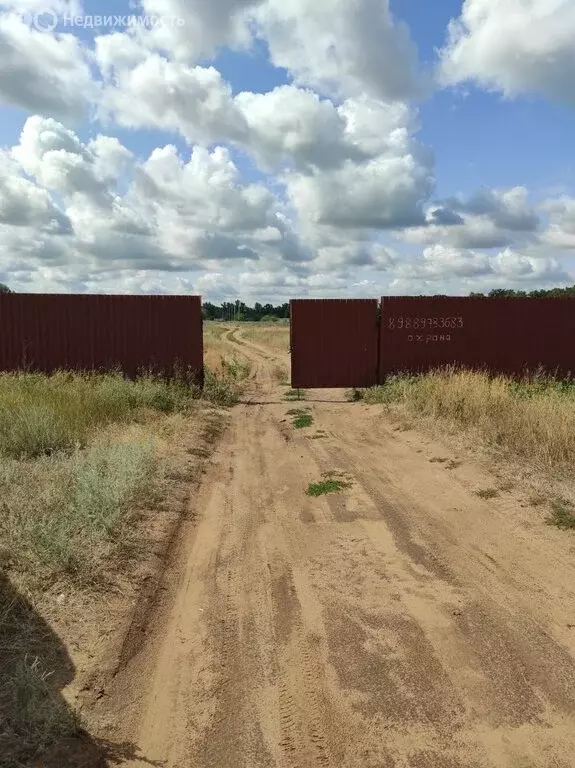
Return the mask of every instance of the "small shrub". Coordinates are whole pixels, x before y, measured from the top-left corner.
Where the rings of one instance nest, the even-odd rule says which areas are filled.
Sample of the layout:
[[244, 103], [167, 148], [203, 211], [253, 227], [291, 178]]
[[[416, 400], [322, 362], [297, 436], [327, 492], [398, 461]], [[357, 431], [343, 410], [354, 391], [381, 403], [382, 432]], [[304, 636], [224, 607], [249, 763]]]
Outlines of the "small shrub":
[[562, 499], [556, 499], [551, 502], [551, 515], [546, 519], [547, 524], [555, 526], [563, 530], [571, 530], [575, 529], [575, 510], [572, 504]]
[[485, 489], [480, 489], [476, 491], [476, 495], [485, 500], [494, 498], [499, 495], [499, 491], [494, 488], [487, 488]]

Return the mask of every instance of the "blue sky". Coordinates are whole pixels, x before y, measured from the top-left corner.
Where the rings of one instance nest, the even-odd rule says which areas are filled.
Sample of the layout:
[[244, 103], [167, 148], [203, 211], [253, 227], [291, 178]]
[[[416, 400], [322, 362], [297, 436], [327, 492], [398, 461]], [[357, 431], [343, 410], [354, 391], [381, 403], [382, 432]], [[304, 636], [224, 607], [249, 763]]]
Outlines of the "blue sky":
[[[528, 288], [571, 282], [575, 244], [575, 162], [572, 156], [575, 113], [569, 74], [575, 75], [575, 22], [569, 2], [473, 0], [348, 0], [326, 0], [316, 8], [297, 0], [215, 0], [208, 8], [185, 0], [143, 0], [142, 4], [65, 0], [0, 4], [0, 46], [10, 54], [0, 77], [0, 138], [6, 182], [0, 186], [0, 223], [11, 251], [0, 252], [0, 279], [30, 290], [108, 290], [109, 284], [136, 291], [206, 290], [216, 300], [240, 289], [248, 299], [292, 293], [340, 295], [435, 291], [461, 293], [505, 285]], [[42, 13], [52, 7], [57, 14], [114, 16], [156, 14], [181, 18], [181, 27], [135, 33], [124, 26], [96, 30], [75, 26], [42, 32], [17, 20], [23, 10]], [[63, 217], [70, 223], [63, 238], [55, 223]]]

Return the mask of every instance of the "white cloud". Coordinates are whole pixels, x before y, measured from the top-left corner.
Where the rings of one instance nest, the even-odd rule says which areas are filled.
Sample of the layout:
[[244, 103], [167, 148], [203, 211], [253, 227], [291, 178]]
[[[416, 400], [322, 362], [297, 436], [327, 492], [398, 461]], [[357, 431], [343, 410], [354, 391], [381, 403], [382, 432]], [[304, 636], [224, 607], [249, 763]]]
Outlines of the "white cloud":
[[291, 172], [284, 175], [288, 196], [306, 231], [326, 227], [350, 231], [350, 238], [355, 239], [351, 231], [401, 228], [424, 223], [423, 206], [434, 189], [433, 155], [413, 138], [415, 127], [411, 111], [403, 106], [389, 105], [364, 98], [357, 100], [347, 100], [338, 110], [345, 123], [344, 138], [364, 155], [364, 159], [342, 158], [338, 167], [327, 169], [312, 168], [308, 173]]
[[571, 198], [567, 196], [563, 196], [559, 198], [547, 200], [543, 205], [543, 209], [549, 213], [550, 219], [549, 226], [542, 234], [540, 239], [542, 243], [548, 246], [561, 249], [571, 250], [575, 249], [575, 198]]
[[[109, 43], [105, 39], [97, 43], [96, 56], [106, 75], [106, 84], [99, 107], [99, 114], [104, 121], [114, 120], [121, 125], [132, 128], [150, 127], [180, 133], [192, 142], [208, 144], [223, 140], [239, 141], [246, 137], [246, 128], [242, 114], [233, 103], [230, 87], [222, 78], [220, 73], [213, 67], [191, 67], [170, 61], [158, 54], [150, 54], [136, 63], [131, 60], [133, 41], [124, 35]], [[124, 50], [117, 40], [122, 37], [127, 42], [128, 50]]]
[[286, 85], [265, 93], [242, 92], [234, 100], [241, 113], [249, 131], [243, 145], [252, 152], [262, 167], [272, 169], [280, 163], [292, 165], [299, 169], [308, 170], [315, 168], [327, 169], [337, 167], [347, 158], [363, 158], [363, 152], [346, 134], [346, 121], [344, 117], [330, 100], [321, 98], [312, 91]]
[[515, 242], [527, 242], [534, 238], [539, 226], [539, 217], [528, 201], [528, 190], [523, 187], [516, 187], [506, 190], [482, 189], [466, 199], [458, 198], [451, 198], [430, 206], [426, 212], [427, 225], [408, 229], [403, 232], [398, 233], [398, 237], [408, 242], [426, 244], [442, 244], [454, 248], [487, 249], [504, 247]]
[[557, 259], [544, 255], [533, 253], [520, 253], [511, 248], [507, 248], [495, 254], [480, 253], [469, 249], [459, 249], [441, 245], [436, 245], [424, 249], [422, 256], [404, 263], [398, 269], [392, 287], [396, 289], [401, 285], [410, 285], [433, 286], [432, 290], [437, 292], [437, 286], [441, 285], [448, 291], [452, 285], [457, 285], [460, 291], [481, 290], [496, 287], [520, 287], [528, 289], [542, 285], [567, 283], [571, 277]]
[[415, 157], [409, 153], [403, 156], [381, 156], [359, 164], [347, 160], [340, 169], [308, 176], [299, 174], [288, 175], [285, 179], [290, 200], [300, 217], [312, 227], [325, 225], [346, 229], [387, 229], [412, 226], [423, 220], [422, 205], [431, 192], [433, 183], [429, 169], [419, 163]]
[[21, 107], [28, 111], [51, 115], [64, 120], [78, 119], [84, 116], [90, 105], [97, 97], [97, 87], [93, 81], [88, 61], [84, 50], [76, 37], [69, 34], [56, 35], [42, 33], [26, 25], [16, 12], [3, 13], [0, 7], [0, 103]]
[[388, 0], [325, 0], [313, 4], [305, 0], [268, 0], [257, 9], [256, 16], [261, 34], [268, 42], [272, 62], [277, 66], [286, 68], [299, 84], [310, 86], [326, 93], [356, 97], [364, 94], [387, 101], [400, 100], [413, 96], [418, 91], [417, 72], [417, 51], [410, 37], [407, 26], [393, 19]]
[[70, 225], [68, 219], [57, 207], [48, 192], [23, 176], [19, 167], [11, 158], [4, 153], [0, 152], [0, 224], [9, 225], [16, 227], [27, 227], [59, 233], [64, 233], [68, 231]]
[[575, 5], [572, 0], [465, 0], [460, 17], [450, 23], [448, 41], [441, 53], [440, 78], [444, 84], [454, 84], [470, 80], [482, 86], [503, 92], [507, 97], [525, 93], [539, 93], [550, 98], [575, 104], [575, 92], [573, 88], [573, 74], [575, 70]]
[[[168, 23], [143, 31], [142, 39], [146, 46], [152, 49], [169, 51], [173, 58], [186, 62], [195, 61], [212, 55], [218, 47], [225, 45], [236, 47], [248, 47], [251, 40], [248, 11], [255, 8], [262, 0], [184, 0], [142, 0], [142, 8], [145, 14], [166, 19]], [[171, 23], [175, 19], [180, 23]]]

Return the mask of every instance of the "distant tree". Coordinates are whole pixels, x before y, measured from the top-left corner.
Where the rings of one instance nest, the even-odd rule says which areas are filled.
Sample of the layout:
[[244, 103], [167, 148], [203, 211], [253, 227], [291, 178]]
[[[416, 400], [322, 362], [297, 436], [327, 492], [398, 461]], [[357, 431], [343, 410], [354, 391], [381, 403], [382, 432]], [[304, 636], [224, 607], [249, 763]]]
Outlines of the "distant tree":
[[0, 294], [3, 294], [12, 293], [11, 289], [9, 287], [2, 283], [0, 283]]
[[247, 321], [262, 321], [260, 320], [273, 321], [289, 318], [289, 304], [285, 303], [281, 305], [275, 306], [270, 303], [263, 305], [257, 301], [253, 307], [248, 306], [243, 302], [238, 300], [234, 302], [224, 302], [219, 306], [209, 302], [204, 302], [202, 306], [202, 312], [204, 320]]

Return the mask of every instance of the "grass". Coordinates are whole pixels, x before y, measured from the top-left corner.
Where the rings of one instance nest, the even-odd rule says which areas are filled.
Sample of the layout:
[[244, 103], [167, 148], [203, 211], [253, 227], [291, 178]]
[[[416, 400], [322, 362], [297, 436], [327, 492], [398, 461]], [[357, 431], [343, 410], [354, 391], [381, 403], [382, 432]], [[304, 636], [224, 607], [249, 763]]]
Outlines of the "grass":
[[307, 490], [307, 494], [311, 496], [316, 497], [327, 494], [340, 491], [349, 486], [344, 481], [337, 479], [330, 478], [314, 483], [310, 483]]
[[476, 491], [476, 495], [481, 498], [485, 500], [491, 499], [496, 497], [499, 495], [499, 491], [494, 488], [487, 488], [485, 489], [480, 489]]
[[575, 387], [571, 383], [537, 377], [530, 381], [517, 382], [501, 376], [491, 377], [484, 373], [453, 369], [446, 369], [419, 376], [398, 376], [390, 379], [385, 385], [364, 391], [364, 401], [371, 403], [381, 403], [391, 406], [402, 405], [409, 414], [454, 427], [459, 432], [465, 431], [496, 449], [500, 455], [526, 460], [542, 469], [560, 472], [572, 471], [575, 461]]
[[[76, 713], [67, 707], [62, 699], [54, 693], [50, 684], [51, 670], [46, 669], [38, 657], [25, 657], [14, 661], [11, 671], [2, 682], [3, 693], [0, 697], [0, 710], [9, 714], [3, 729], [8, 748], [6, 756], [7, 762], [1, 764], [18, 768], [24, 764], [18, 758], [18, 752], [23, 757], [28, 750], [40, 753], [57, 740], [75, 735], [80, 729], [80, 720]], [[12, 752], [12, 759], [8, 751]]]
[[238, 402], [246, 379], [249, 375], [251, 368], [249, 361], [229, 358], [222, 355], [216, 368], [205, 368], [204, 388], [202, 394], [202, 398], [217, 405], [230, 406]]
[[289, 401], [296, 401], [305, 400], [306, 396], [305, 390], [299, 389], [289, 389], [285, 394], [285, 399]]
[[575, 508], [570, 502], [563, 499], [555, 499], [550, 502], [551, 512], [546, 521], [548, 525], [553, 525], [563, 530], [575, 530]]
[[84, 447], [90, 435], [98, 428], [114, 423], [138, 420], [143, 410], [167, 413], [189, 410], [198, 392], [182, 381], [171, 381], [145, 376], [134, 381], [126, 379], [118, 374], [75, 374], [59, 372], [51, 376], [31, 373], [0, 374], [0, 456], [16, 458], [32, 458]]
[[[108, 593], [136, 575], [131, 560], [142, 554], [169, 517], [162, 504], [170, 494], [166, 485], [179, 477], [164, 459], [172, 454], [169, 441], [190, 428], [189, 415], [198, 412], [200, 396], [218, 405], [234, 403], [250, 368], [237, 360], [222, 359], [216, 373], [207, 372], [204, 393], [180, 380], [169, 381], [147, 375], [133, 381], [114, 374], [0, 374], [0, 740], [1, 764], [21, 768], [36, 751], [78, 730], [78, 719], [58, 692], [64, 684], [60, 678], [69, 663], [64, 646], [39, 613], [58, 614], [52, 595], [62, 592], [82, 605], [105, 600]], [[221, 410], [202, 408], [204, 427], [199, 439], [209, 442], [221, 427]], [[192, 465], [186, 460], [175, 468], [188, 481]], [[85, 620], [82, 614], [70, 617], [70, 626]]]
[[322, 479], [316, 483], [310, 483], [307, 490], [307, 495], [315, 497], [331, 493], [338, 492], [352, 486], [343, 473], [333, 471], [329, 471], [322, 473]]
[[249, 323], [247, 322], [242, 324], [242, 334], [245, 339], [269, 348], [277, 352], [287, 354], [289, 351], [289, 341], [290, 333], [289, 324], [281, 325], [277, 323], [269, 323], [257, 322]]
[[313, 417], [309, 411], [309, 406], [305, 409], [292, 409], [287, 411], [286, 415], [293, 417], [292, 423], [295, 429], [299, 429], [309, 427], [313, 424]]

